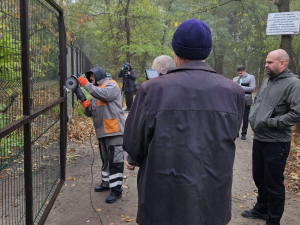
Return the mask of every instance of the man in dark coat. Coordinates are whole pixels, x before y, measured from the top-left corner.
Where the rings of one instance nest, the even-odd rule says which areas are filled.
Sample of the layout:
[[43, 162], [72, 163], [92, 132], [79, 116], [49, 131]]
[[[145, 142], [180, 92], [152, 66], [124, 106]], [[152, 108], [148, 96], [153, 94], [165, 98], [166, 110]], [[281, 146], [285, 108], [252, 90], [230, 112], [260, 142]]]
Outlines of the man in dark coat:
[[231, 196], [233, 165], [235, 153], [235, 140], [244, 114], [244, 91], [238, 84], [218, 74], [204, 62], [212, 49], [212, 41], [210, 29], [204, 22], [196, 19], [191, 19], [182, 23], [175, 32], [172, 40], [176, 69], [169, 71], [166, 75], [157, 77], [143, 83], [137, 94], [125, 125], [123, 144], [123, 148], [140, 167], [137, 180], [138, 184], [138, 204], [137, 223], [141, 225], [225, 225], [231, 220]]
[[136, 75], [129, 62], [128, 61], [120, 71], [118, 75], [118, 77], [123, 77], [123, 84], [122, 91], [124, 92], [126, 103], [127, 108], [123, 111], [130, 111], [132, 104], [133, 100], [133, 96], [135, 85]]

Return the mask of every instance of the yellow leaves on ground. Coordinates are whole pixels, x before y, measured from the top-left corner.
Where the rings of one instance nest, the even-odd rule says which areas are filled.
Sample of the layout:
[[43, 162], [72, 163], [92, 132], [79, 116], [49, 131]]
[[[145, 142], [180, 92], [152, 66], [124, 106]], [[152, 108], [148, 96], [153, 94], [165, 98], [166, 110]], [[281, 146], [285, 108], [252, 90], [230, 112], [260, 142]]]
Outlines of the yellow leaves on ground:
[[121, 213], [121, 220], [126, 222], [130, 222], [134, 220], [135, 219], [131, 219], [130, 216], [126, 215], [122, 215]]
[[95, 211], [99, 212], [103, 211], [99, 208]]
[[295, 180], [299, 180], [299, 178], [298, 174], [292, 173], [291, 178]]
[[243, 177], [240, 179], [245, 180], [248, 178]]

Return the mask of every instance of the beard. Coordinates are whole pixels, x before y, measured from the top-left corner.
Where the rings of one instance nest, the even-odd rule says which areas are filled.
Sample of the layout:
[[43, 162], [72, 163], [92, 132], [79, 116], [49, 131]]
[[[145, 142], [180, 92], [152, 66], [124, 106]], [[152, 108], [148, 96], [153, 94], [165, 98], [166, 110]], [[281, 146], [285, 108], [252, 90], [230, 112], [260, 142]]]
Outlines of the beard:
[[276, 75], [271, 69], [267, 69], [266, 71], [269, 76], [275, 76]]

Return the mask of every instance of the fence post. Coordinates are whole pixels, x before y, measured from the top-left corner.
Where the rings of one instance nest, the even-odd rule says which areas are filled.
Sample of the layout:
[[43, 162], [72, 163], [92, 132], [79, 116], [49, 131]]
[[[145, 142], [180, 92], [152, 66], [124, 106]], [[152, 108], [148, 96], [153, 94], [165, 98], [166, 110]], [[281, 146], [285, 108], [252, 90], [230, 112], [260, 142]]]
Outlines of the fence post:
[[66, 148], [67, 140], [66, 142], [67, 134], [67, 117], [66, 119], [67, 111], [67, 97], [66, 97], [64, 88], [66, 77], [66, 36], [64, 24], [63, 12], [61, 10], [59, 13], [59, 36], [60, 58], [59, 68], [60, 72], [60, 97], [64, 97], [64, 101], [60, 104], [60, 125], [61, 129], [60, 134], [60, 155], [61, 175], [61, 179], [65, 181], [66, 161]]
[[[22, 71], [23, 93], [23, 116], [30, 117], [30, 77], [29, 54], [29, 46], [28, 23], [28, 0], [24, 0], [20, 2], [20, 15], [21, 37], [21, 59]], [[24, 124], [24, 171], [25, 187], [26, 209], [26, 225], [33, 225], [33, 201], [32, 178], [32, 173], [31, 150], [31, 121], [30, 121]]]
[[[71, 41], [70, 45], [71, 43], [71, 74], [74, 75], [74, 54], [73, 50], [74, 52], [73, 45], [73, 41]], [[74, 108], [74, 92], [72, 92], [72, 108]]]
[[77, 72], [76, 77], [78, 75], [79, 71], [79, 63], [78, 65], [79, 62], [79, 58], [78, 60], [79, 54], [78, 50], [79, 52], [78, 47], [76, 47], [76, 70]]

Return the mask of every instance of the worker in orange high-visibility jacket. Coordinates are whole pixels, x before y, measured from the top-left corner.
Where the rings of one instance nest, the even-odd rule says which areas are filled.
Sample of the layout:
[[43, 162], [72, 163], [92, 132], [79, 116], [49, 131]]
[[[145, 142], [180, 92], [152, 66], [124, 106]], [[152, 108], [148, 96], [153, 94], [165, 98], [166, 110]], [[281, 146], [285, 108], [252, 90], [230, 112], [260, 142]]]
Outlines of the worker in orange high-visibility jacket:
[[122, 147], [123, 141], [123, 136], [125, 119], [121, 104], [121, 92], [116, 81], [107, 78], [106, 73], [103, 68], [96, 67], [85, 73], [87, 78], [81, 77], [78, 78], [80, 85], [86, 89], [91, 95], [90, 99], [82, 104], [85, 109], [85, 115], [93, 118], [96, 135], [99, 141], [100, 154], [103, 163], [102, 166], [102, 183], [94, 188], [96, 192], [106, 191], [110, 190], [110, 194], [105, 201], [108, 203], [112, 203], [122, 196], [122, 183], [124, 167], [124, 152]]

